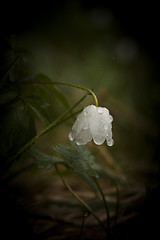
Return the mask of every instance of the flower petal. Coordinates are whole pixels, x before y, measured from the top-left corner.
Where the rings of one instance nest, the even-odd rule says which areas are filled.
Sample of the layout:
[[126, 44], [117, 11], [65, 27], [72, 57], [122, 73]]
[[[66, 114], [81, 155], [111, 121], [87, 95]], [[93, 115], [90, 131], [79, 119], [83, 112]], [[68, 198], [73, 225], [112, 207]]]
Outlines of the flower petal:
[[76, 135], [75, 142], [79, 145], [84, 145], [88, 143], [88, 142], [92, 140], [92, 136], [90, 132], [90, 129], [85, 129], [87, 130], [83, 129], [82, 129], [77, 136]]
[[111, 122], [113, 121], [113, 118], [109, 113], [108, 109], [100, 107], [96, 107], [95, 105], [90, 105], [85, 108], [84, 109], [75, 122], [69, 135], [69, 138], [72, 142], [74, 139], [76, 143], [80, 145], [84, 145], [88, 142], [92, 140], [92, 137], [95, 144], [99, 145], [103, 144], [106, 139], [106, 141], [108, 146], [109, 146], [113, 145], [112, 132], [112, 126]]

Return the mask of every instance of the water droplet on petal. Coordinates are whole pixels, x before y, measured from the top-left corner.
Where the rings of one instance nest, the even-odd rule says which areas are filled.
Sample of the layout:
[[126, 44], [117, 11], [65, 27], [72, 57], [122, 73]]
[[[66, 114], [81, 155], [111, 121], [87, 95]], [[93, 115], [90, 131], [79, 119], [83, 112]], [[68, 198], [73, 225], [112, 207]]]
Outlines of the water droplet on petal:
[[83, 111], [83, 112], [86, 117], [87, 113], [86, 109], [83, 110]]
[[80, 114], [79, 116], [78, 114], [77, 121], [79, 121], [81, 117]]
[[109, 117], [110, 122], [114, 121], [113, 120], [113, 118], [110, 114]]
[[103, 111], [106, 112], [104, 113], [108, 115], [109, 114], [109, 110], [107, 108], [103, 108]]
[[107, 139], [107, 144], [108, 146], [112, 146], [114, 143], [113, 139], [109, 139], [108, 141]]
[[99, 114], [103, 113], [103, 108], [99, 107], [97, 109], [98, 113], [101, 113]]
[[81, 129], [86, 130], [89, 128], [87, 125], [86, 125]]
[[85, 145], [87, 143], [82, 140], [75, 140], [77, 145]]
[[72, 142], [74, 139], [74, 138], [72, 134], [72, 132], [70, 132], [69, 134], [69, 138]]
[[102, 145], [104, 143], [105, 139], [100, 136], [101, 137], [93, 137], [93, 140], [96, 145]]

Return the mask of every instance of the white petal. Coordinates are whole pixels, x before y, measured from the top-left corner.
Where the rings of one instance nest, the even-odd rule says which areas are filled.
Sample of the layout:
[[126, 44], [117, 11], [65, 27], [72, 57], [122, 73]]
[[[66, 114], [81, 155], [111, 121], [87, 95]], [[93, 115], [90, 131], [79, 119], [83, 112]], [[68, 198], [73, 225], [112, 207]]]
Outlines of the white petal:
[[72, 128], [73, 131], [74, 129], [77, 135], [81, 130], [83, 126], [85, 121], [85, 117], [83, 111], [78, 117], [75, 122]]
[[92, 137], [95, 144], [100, 145], [104, 143], [104, 142], [106, 138], [107, 145], [109, 146], [113, 145], [112, 132], [112, 126], [111, 122], [113, 121], [113, 118], [109, 113], [108, 109], [100, 107], [96, 107], [95, 105], [89, 105], [88, 107], [84, 108], [84, 109], [75, 122], [69, 135], [69, 138], [72, 142], [74, 139], [76, 143], [80, 145], [84, 145], [88, 142], [92, 140]]
[[93, 139], [94, 143], [98, 145], [102, 145], [104, 143], [105, 139], [105, 138], [99, 135], [94, 135]]
[[84, 145], [88, 143], [88, 142], [92, 140], [92, 135], [91, 137], [90, 129], [84, 130], [83, 128], [76, 137], [75, 140], [78, 145]]

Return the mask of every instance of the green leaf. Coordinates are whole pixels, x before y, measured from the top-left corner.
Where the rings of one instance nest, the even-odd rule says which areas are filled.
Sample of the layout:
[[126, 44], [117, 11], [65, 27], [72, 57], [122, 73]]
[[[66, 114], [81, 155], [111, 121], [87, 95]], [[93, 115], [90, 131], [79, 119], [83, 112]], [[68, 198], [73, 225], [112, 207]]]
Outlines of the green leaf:
[[[40, 83], [45, 84], [48, 89], [50, 89], [50, 90], [55, 97], [63, 104], [66, 109], [69, 109], [70, 107], [70, 106], [67, 99], [63, 94], [63, 93], [58, 90], [54, 85], [53, 81], [50, 78], [43, 74], [37, 74], [34, 79], [34, 81]], [[48, 84], [45, 83], [50, 83]]]
[[83, 146], [77, 145], [76, 143], [72, 142], [73, 148], [66, 146], [62, 145], [58, 145], [55, 149], [54, 147], [54, 151], [60, 155], [64, 161], [63, 165], [64, 164], [65, 165], [71, 170], [84, 180], [91, 188], [93, 191], [97, 192], [98, 190], [97, 186], [93, 178], [94, 177], [98, 178], [98, 174], [97, 173], [93, 168], [94, 160], [94, 156], [90, 154], [90, 152]]
[[82, 145], [77, 145], [73, 140], [71, 143], [75, 150], [80, 153], [81, 157], [82, 155], [84, 159], [86, 159], [90, 166], [93, 166], [94, 162], [94, 158], [95, 159], [93, 155], [92, 156], [86, 147]]
[[18, 93], [17, 95], [17, 92], [8, 88], [5, 88], [1, 90], [0, 93], [0, 106], [4, 105], [5, 104], [6, 104], [12, 100], [17, 97]]
[[7, 156], [11, 154], [15, 154], [21, 147], [33, 137], [36, 135], [36, 131], [32, 115], [30, 110], [27, 104], [20, 99], [15, 102], [11, 104], [7, 105], [7, 106], [4, 113], [3, 112], [1, 116], [0, 129], [0, 137], [1, 135], [0, 144], [0, 151], [3, 156]]
[[7, 61], [3, 62], [3, 65], [1, 65], [0, 70], [0, 88], [2, 88], [5, 84], [7, 81], [8, 80], [10, 71], [13, 69], [16, 63], [19, 58], [19, 55], [18, 55], [16, 56], [15, 56], [11, 58], [7, 59]]
[[97, 172], [102, 174], [107, 177], [111, 179], [116, 183], [119, 183], [123, 185], [130, 186], [131, 184], [125, 176], [124, 176], [120, 173], [116, 173], [112, 171], [112, 169], [106, 167], [106, 166], [104, 167], [98, 164], [97, 165], [96, 163], [95, 168]]
[[83, 174], [78, 173], [78, 174], [90, 187], [94, 192], [98, 192], [99, 190], [96, 184], [95, 183], [94, 179], [88, 175], [83, 173]]
[[46, 102], [43, 98], [36, 94], [32, 95], [31, 95], [27, 97], [26, 98], [27, 102], [28, 102], [30, 107], [41, 121], [46, 125], [47, 125], [52, 122], [53, 119], [52, 118], [49, 113], [49, 108], [50, 104]]
[[61, 158], [54, 156], [48, 155], [44, 153], [43, 153], [37, 149], [36, 148], [32, 148], [30, 152], [31, 155], [34, 159], [34, 163], [39, 166], [37, 167], [40, 168], [48, 170], [52, 168], [55, 164], [59, 163], [63, 163], [63, 160]]
[[84, 146], [79, 146], [74, 143], [72, 143], [74, 148], [71, 148], [67, 146], [63, 145], [59, 145], [53, 150], [56, 152], [60, 155], [65, 162], [68, 167], [76, 173], [82, 174], [86, 174], [89, 176], [94, 177], [98, 177], [98, 175], [94, 169], [92, 168], [94, 160], [94, 158]]

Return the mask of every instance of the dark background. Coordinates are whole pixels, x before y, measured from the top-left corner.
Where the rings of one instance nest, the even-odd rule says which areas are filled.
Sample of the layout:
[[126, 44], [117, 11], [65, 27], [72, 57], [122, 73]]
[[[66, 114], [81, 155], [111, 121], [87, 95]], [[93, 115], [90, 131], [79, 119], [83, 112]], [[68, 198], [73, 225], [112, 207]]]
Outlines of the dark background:
[[[111, 12], [114, 17], [114, 21], [116, 24], [116, 34], [114, 35], [114, 26], [110, 31], [114, 36], [115, 39], [123, 35], [135, 41], [144, 57], [130, 63], [112, 63], [109, 59], [109, 63], [113, 68], [113, 73], [115, 68], [115, 72], [120, 75], [114, 83], [105, 81], [101, 86], [97, 79], [94, 83], [95, 90], [102, 90], [104, 86], [107, 88], [110, 83], [109, 95], [118, 99], [118, 105], [112, 106], [112, 102], [107, 101], [103, 101], [103, 91], [99, 91], [99, 95], [103, 104], [110, 107], [115, 116], [114, 121], [114, 137], [115, 143], [113, 147], [110, 151], [118, 162], [121, 162], [125, 172], [132, 175], [133, 180], [140, 185], [144, 182], [148, 184], [159, 185], [159, 174], [158, 169], [160, 160], [159, 141], [159, 124], [160, 116], [159, 112], [160, 96], [160, 84], [159, 80], [160, 74], [159, 45], [160, 41], [159, 32], [159, 10], [158, 3], [150, 2], [141, 3], [133, 1], [125, 3], [113, 1], [64, 1], [56, 1], [39, 1], [38, 3], [26, 1], [22, 1], [19, 3], [6, 1], [1, 3], [0, 12], [0, 33], [2, 38], [13, 35], [20, 37], [29, 37], [35, 34], [34, 41], [40, 42], [40, 48], [43, 48], [43, 40], [46, 48], [48, 42], [52, 47], [48, 50], [52, 53], [52, 49], [58, 49], [58, 53], [54, 56], [59, 65], [63, 64], [60, 70], [55, 63], [55, 69], [58, 73], [63, 71], [63, 65], [66, 60], [58, 59], [60, 53], [65, 51], [67, 61], [67, 53], [71, 60], [66, 68], [71, 67], [68, 78], [74, 69], [72, 65], [72, 59], [79, 64], [79, 59], [86, 60], [88, 56], [87, 48], [93, 43], [93, 49], [96, 48], [93, 42], [101, 39], [97, 34], [105, 35], [105, 29], [95, 30], [92, 25], [91, 35], [86, 31], [87, 18], [94, 10], [107, 11]], [[158, 228], [155, 219], [159, 209], [159, 188], [156, 188], [146, 201], [148, 201], [142, 210], [142, 214], [138, 220], [140, 222], [149, 217], [149, 223], [145, 222], [142, 231], [146, 226], [151, 227], [151, 220], [154, 219], [154, 227]], [[126, 116], [121, 110], [125, 109], [125, 104], [134, 108], [134, 110], [141, 113], [146, 121], [149, 119], [149, 124], [143, 127], [143, 120], [140, 125], [136, 124], [137, 118], [126, 111]], [[89, 80], [82, 81], [81, 76], [79, 82], [85, 83], [92, 87], [92, 74]], [[41, 66], [40, 59], [36, 69], [40, 69]], [[61, 141], [66, 137], [67, 133], [65, 131]], [[136, 219], [132, 227], [137, 226]], [[63, 131], [59, 131], [57, 136], [61, 135]], [[46, 141], [44, 145], [48, 147], [49, 143]], [[156, 124], [156, 127], [152, 129], [151, 125]], [[126, 77], [126, 82], [123, 82], [123, 77]], [[4, 42], [2, 41], [1, 47], [4, 47]], [[92, 42], [92, 33], [95, 38]], [[155, 177], [155, 167], [157, 175]], [[57, 144], [56, 140], [52, 143]], [[123, 95], [128, 94], [126, 98]], [[121, 102], [124, 107], [121, 108]], [[74, 18], [76, 20], [74, 26]], [[77, 73], [81, 73], [78, 69]], [[107, 52], [104, 47], [104, 52]], [[126, 86], [123, 93], [124, 86]]]
[[115, 1], [83, 1], [61, 0], [59, 1], [37, 2], [24, 1], [19, 3], [7, 1], [1, 3], [1, 13], [0, 17], [1, 21], [1, 33], [5, 32], [10, 34], [11, 33], [19, 33], [27, 31], [33, 29], [39, 25], [47, 23], [49, 19], [56, 19], [57, 14], [62, 14], [62, 18], [61, 21], [65, 21], [65, 16], [67, 12], [73, 13], [81, 9], [83, 11], [89, 11], [95, 8], [104, 8], [112, 10], [117, 21], [121, 29], [129, 35], [137, 40], [150, 54], [152, 56], [158, 61], [159, 55], [159, 46], [158, 48], [159, 40], [159, 9], [158, 4], [154, 1], [142, 4], [135, 1], [132, 1], [128, 3], [118, 3]]

